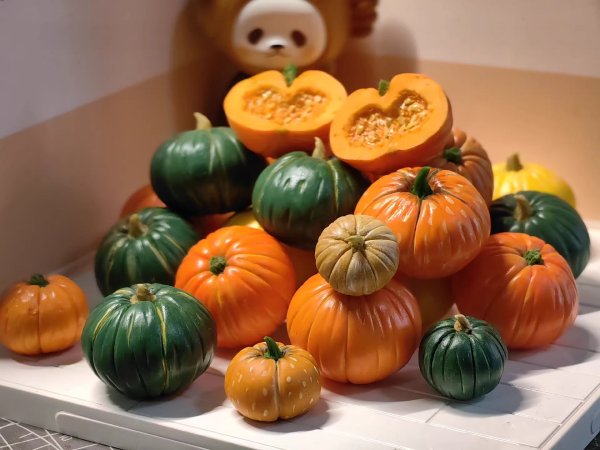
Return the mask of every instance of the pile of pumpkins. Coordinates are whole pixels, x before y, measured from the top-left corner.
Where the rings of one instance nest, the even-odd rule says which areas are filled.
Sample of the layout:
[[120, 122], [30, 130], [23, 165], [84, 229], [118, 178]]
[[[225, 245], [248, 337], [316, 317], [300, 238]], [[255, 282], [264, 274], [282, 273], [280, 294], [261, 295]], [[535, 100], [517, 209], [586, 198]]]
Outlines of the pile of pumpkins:
[[[542, 166], [521, 163], [516, 155], [495, 167], [478, 141], [453, 127], [452, 107], [441, 85], [421, 74], [401, 74], [375, 88], [361, 89], [348, 95], [343, 85], [327, 73], [313, 70], [298, 74], [291, 66], [282, 72], [267, 71], [235, 84], [223, 102], [230, 127], [212, 127], [207, 117], [197, 114], [197, 130], [181, 133], [162, 144], [151, 159], [150, 184], [136, 192], [124, 205], [121, 218], [103, 239], [95, 258], [95, 276], [105, 300], [89, 314], [82, 291], [64, 276], [37, 276], [10, 289], [0, 304], [0, 341], [17, 353], [36, 354], [64, 349], [81, 339], [84, 354], [95, 374], [110, 386], [133, 398], [153, 398], [181, 391], [208, 368], [217, 348], [242, 349], [232, 360], [225, 377], [225, 390], [234, 407], [251, 419], [269, 421], [301, 415], [318, 401], [322, 378], [362, 385], [382, 380], [403, 367], [417, 349], [423, 378], [442, 396], [467, 401], [491, 391], [500, 381], [508, 348], [531, 349], [549, 345], [573, 324], [579, 307], [575, 280], [589, 260], [591, 239], [575, 207], [573, 193], [564, 181]], [[270, 338], [284, 323], [291, 345]], [[447, 318], [454, 303], [461, 313]], [[35, 306], [26, 306], [26, 298], [35, 299]]]

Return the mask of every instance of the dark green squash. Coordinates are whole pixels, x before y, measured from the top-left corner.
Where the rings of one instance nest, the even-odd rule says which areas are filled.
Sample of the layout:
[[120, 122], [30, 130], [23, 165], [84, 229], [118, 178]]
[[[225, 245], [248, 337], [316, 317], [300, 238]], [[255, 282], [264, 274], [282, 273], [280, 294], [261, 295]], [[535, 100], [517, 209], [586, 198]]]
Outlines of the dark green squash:
[[421, 373], [430, 386], [447, 398], [465, 401], [485, 395], [494, 389], [500, 381], [507, 356], [507, 349], [497, 330], [486, 322], [472, 317], [467, 317], [460, 315], [442, 321], [431, 327], [422, 339], [419, 349], [419, 365]]
[[187, 222], [176, 214], [164, 208], [147, 208], [123, 218], [109, 231], [100, 244], [95, 257], [95, 273], [97, 285], [104, 296], [116, 290], [136, 283], [153, 282], [172, 285], [179, 265], [191, 246], [199, 240], [198, 235]]
[[515, 194], [509, 194], [495, 200], [490, 206], [491, 222], [491, 233], [510, 232], [519, 232], [538, 237], [555, 248], [567, 261], [576, 279], [580, 275], [588, 263], [590, 256], [590, 237], [584, 222], [576, 210], [565, 201], [555, 195], [534, 191], [522, 191]]
[[318, 139], [312, 155], [297, 151], [289, 153], [279, 158], [262, 172], [255, 185], [252, 196], [253, 212], [258, 222], [267, 232], [286, 244], [307, 249], [314, 249], [322, 230], [337, 218], [354, 212], [355, 205], [366, 188], [366, 182], [357, 171], [336, 158], [326, 158], [323, 143]]
[[216, 346], [216, 328], [213, 318], [205, 306], [187, 293], [174, 287], [158, 284], [139, 284], [121, 289], [109, 296], [91, 312], [84, 327], [81, 340], [84, 356], [94, 372], [103, 382], [131, 398], [144, 399], [158, 397], [176, 392], [188, 386], [210, 366]]
[[162, 144], [152, 157], [150, 174], [152, 187], [160, 199], [172, 210], [186, 216], [203, 215], [245, 210], [250, 204], [253, 185], [256, 179], [266, 165], [264, 159], [246, 149], [229, 127], [211, 128], [210, 122], [203, 115], [197, 115], [198, 125], [196, 130], [180, 133]]

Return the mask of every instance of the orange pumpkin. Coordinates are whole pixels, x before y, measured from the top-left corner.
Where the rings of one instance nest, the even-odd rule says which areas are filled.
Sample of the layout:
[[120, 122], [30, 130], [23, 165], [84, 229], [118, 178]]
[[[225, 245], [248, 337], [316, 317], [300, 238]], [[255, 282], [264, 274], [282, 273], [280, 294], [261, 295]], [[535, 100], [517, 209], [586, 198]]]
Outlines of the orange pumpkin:
[[313, 150], [315, 137], [328, 142], [330, 123], [347, 96], [344, 86], [332, 76], [323, 71], [311, 70], [304, 72], [298, 76], [288, 68], [283, 73], [275, 70], [266, 71], [241, 81], [232, 87], [224, 99], [224, 108], [229, 124], [243, 144], [251, 150], [266, 157], [278, 157], [288, 152], [298, 150], [309, 151]]
[[[288, 255], [294, 267], [297, 281], [296, 288], [301, 285], [311, 276], [317, 273], [315, 258], [315, 252], [290, 246], [278, 241]], [[263, 230], [254, 215], [252, 210], [248, 210], [234, 214], [223, 226], [241, 225], [239, 226], [248, 226], [256, 229]]]
[[220, 214], [211, 214], [202, 216], [198, 216], [190, 218], [189, 221], [192, 225], [196, 232], [202, 237], [206, 236], [211, 233], [226, 225], [224, 224], [236, 213], [230, 212], [226, 213]]
[[207, 307], [214, 318], [217, 326], [217, 343], [219, 347], [236, 348], [253, 344], [263, 336], [273, 333], [283, 322], [289, 302], [295, 290], [296, 279], [291, 261], [279, 243], [264, 231], [242, 226], [231, 226], [219, 229], [194, 245], [183, 260], [176, 274], [175, 286], [193, 295]]
[[269, 337], [265, 337], [264, 342], [243, 349], [233, 358], [226, 371], [224, 387], [226, 395], [235, 408], [245, 417], [255, 420], [269, 422], [279, 419], [289, 419], [305, 413], [318, 402], [321, 389], [319, 369], [310, 353], [296, 346], [277, 343]]
[[433, 80], [423, 75], [406, 73], [395, 76], [389, 84], [382, 82], [379, 90], [371, 88], [358, 90], [349, 95], [343, 106], [331, 124], [330, 143], [334, 155], [341, 160], [364, 172], [375, 174], [386, 174], [404, 167], [423, 165], [433, 157], [440, 153], [451, 137], [453, 119], [450, 103], [442, 87]]
[[152, 186], [148, 184], [135, 191], [127, 200], [123, 206], [120, 213], [121, 218], [129, 215], [147, 207], [167, 207], [158, 197], [152, 188]]
[[399, 282], [393, 279], [383, 288], [371, 294], [363, 296], [349, 296], [337, 292], [318, 274], [312, 277], [299, 288], [291, 301], [287, 315], [287, 329], [291, 342], [307, 350], [315, 357], [323, 376], [338, 381], [359, 384], [371, 383], [385, 378], [406, 364], [419, 344], [421, 333], [421, 319], [417, 302], [409, 290]]
[[383, 221], [396, 233], [400, 252], [399, 271], [411, 277], [423, 279], [447, 277], [461, 269], [474, 259], [485, 244], [490, 234], [490, 216], [485, 202], [473, 185], [462, 176], [453, 171], [425, 168], [406, 168], [384, 176], [372, 184], [363, 195], [356, 206], [355, 214], [369, 215]]
[[550, 245], [538, 238], [524, 234], [504, 232], [492, 235], [479, 256], [463, 270], [452, 277], [452, 291], [454, 299], [461, 313], [477, 317], [488, 322], [497, 328], [508, 348], [527, 349], [537, 348], [550, 344], [559, 337], [574, 323], [578, 310], [578, 293], [573, 275], [566, 260]]
[[468, 179], [478, 190], [488, 205], [491, 203], [494, 186], [494, 180], [491, 162], [487, 153], [480, 143], [472, 137], [460, 130], [454, 128], [453, 133], [453, 143], [446, 148], [442, 152], [428, 163], [434, 167], [452, 171], [458, 173]]
[[26, 355], [36, 355], [64, 350], [72, 346], [79, 341], [86, 320], [89, 312], [85, 295], [79, 286], [67, 277], [60, 275], [50, 275], [46, 277], [37, 273], [27, 282], [19, 282], [9, 288], [0, 300], [0, 342], [15, 353]]

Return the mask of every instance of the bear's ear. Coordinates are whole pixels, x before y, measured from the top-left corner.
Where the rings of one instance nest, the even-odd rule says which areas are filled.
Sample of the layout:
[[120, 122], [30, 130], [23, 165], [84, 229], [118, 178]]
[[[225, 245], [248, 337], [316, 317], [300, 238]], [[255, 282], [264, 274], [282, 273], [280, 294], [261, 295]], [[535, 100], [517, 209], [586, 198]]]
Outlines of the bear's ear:
[[372, 31], [374, 22], [377, 18], [376, 7], [377, 9], [378, 0], [348, 0], [351, 13], [351, 24], [350, 35], [353, 37], [364, 37], [369, 35]]

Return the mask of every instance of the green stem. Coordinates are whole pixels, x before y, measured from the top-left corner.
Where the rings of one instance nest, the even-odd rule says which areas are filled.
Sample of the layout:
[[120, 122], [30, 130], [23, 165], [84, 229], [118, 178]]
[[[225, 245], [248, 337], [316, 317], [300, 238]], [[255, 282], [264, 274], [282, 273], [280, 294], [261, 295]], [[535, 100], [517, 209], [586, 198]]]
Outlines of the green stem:
[[200, 113], [194, 113], [194, 116], [196, 120], [196, 130], [206, 130], [211, 129], [212, 125], [209, 119], [204, 115]]
[[329, 159], [328, 157], [328, 153], [324, 143], [319, 137], [315, 137], [315, 146], [312, 152], [311, 156], [314, 158], [325, 160]]
[[147, 226], [142, 223], [138, 214], [134, 213], [129, 217], [128, 226], [128, 232], [129, 236], [133, 238], [137, 238], [141, 236], [147, 232]]
[[516, 201], [516, 204], [513, 216], [514, 216], [515, 220], [519, 221], [523, 221], [529, 218], [533, 215], [533, 209], [530, 203], [524, 195], [520, 194], [515, 194], [514, 197]]
[[156, 296], [151, 293], [148, 284], [137, 284], [135, 294], [131, 299], [131, 303], [136, 303], [144, 301], [152, 301], [156, 299]]
[[456, 147], [452, 147], [444, 150], [444, 154], [443, 155], [445, 159], [449, 162], [453, 162], [457, 165], [462, 165], [463, 161], [462, 156], [462, 152], [460, 148]]
[[273, 360], [277, 361], [285, 355], [279, 348], [276, 342], [270, 337], [266, 336], [264, 340], [267, 346], [267, 352], [263, 355], [267, 358], [273, 359]]
[[467, 317], [461, 314], [458, 314], [454, 316], [456, 320], [456, 321], [454, 325], [454, 329], [459, 332], [462, 331], [469, 333], [472, 332], [472, 326], [470, 322], [467, 318]]
[[210, 271], [215, 275], [217, 276], [224, 272], [225, 269], [227, 265], [227, 259], [221, 256], [212, 256], [209, 262], [210, 267]]
[[523, 166], [517, 153], [515, 153], [508, 158], [506, 162], [506, 170], [509, 171], [519, 171], [523, 169]]
[[426, 167], [421, 168], [417, 175], [414, 183], [410, 192], [422, 199], [432, 194], [433, 192], [428, 182], [428, 176], [430, 172], [431, 168], [428, 166], [424, 166]]
[[31, 285], [36, 285], [41, 287], [45, 287], [49, 284], [48, 280], [41, 274], [37, 273], [32, 275], [29, 281], [30, 286]]
[[380, 96], [384, 96], [388, 91], [389, 90], [390, 82], [387, 80], [380, 80], [379, 82], [378, 89]]
[[366, 247], [365, 244], [365, 240], [363, 236], [357, 235], [352, 235], [345, 239], [345, 242], [349, 244], [353, 251], [354, 252], [360, 252], [364, 251]]
[[536, 249], [534, 250], [528, 250], [523, 256], [526, 261], [528, 265], [544, 265], [544, 263], [540, 250]]
[[288, 87], [291, 86], [298, 75], [298, 68], [293, 64], [288, 64], [283, 68], [282, 73], [285, 79], [286, 83]]

